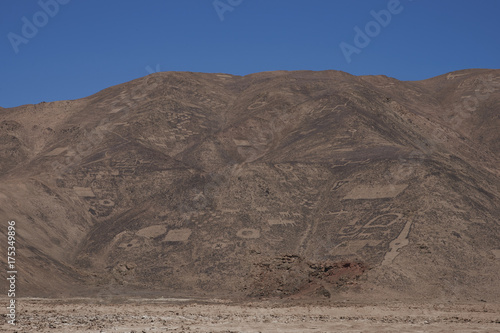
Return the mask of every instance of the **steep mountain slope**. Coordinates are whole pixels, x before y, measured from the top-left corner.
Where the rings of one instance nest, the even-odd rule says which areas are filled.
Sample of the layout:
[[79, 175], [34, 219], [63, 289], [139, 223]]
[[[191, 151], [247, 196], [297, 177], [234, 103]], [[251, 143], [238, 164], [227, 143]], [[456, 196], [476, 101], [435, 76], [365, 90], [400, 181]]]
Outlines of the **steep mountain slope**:
[[0, 110], [0, 216], [3, 221], [17, 220], [19, 292], [25, 295], [91, 294], [124, 293], [144, 295], [211, 295], [325, 297], [419, 298], [499, 299], [500, 247], [499, 135], [500, 70], [465, 70], [418, 82], [403, 82], [383, 76], [357, 77], [337, 71], [266, 72], [241, 77], [222, 74], [158, 73], [110, 88], [80, 100], [38, 104]]

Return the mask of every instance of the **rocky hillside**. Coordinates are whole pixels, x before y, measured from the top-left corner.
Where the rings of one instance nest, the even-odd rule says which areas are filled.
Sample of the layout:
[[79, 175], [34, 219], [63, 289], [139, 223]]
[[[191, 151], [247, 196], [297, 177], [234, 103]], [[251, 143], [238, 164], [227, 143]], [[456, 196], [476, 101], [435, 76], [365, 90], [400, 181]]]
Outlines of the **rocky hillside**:
[[[123, 294], [157, 296], [175, 295], [315, 298], [366, 297], [386, 299], [417, 299], [498, 300], [500, 265], [500, 70], [464, 70], [417, 82], [404, 82], [384, 76], [357, 76], [335, 71], [266, 72], [244, 76], [179, 72], [157, 73], [107, 89], [82, 99], [0, 109], [0, 211], [2, 248], [6, 248], [7, 221], [16, 220], [18, 289], [22, 296], [39, 296]], [[0, 259], [5, 268], [6, 255]]]

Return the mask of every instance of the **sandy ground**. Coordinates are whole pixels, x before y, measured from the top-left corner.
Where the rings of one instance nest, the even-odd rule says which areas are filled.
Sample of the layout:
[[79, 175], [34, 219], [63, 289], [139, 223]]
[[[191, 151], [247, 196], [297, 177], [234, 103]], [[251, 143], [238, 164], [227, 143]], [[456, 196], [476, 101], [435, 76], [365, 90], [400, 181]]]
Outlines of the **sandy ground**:
[[177, 332], [500, 332], [500, 304], [451, 305], [422, 305], [394, 304], [373, 306], [369, 305], [339, 304], [332, 306], [305, 305], [297, 306], [263, 302], [259, 303], [241, 303], [237, 304], [214, 300], [207, 302], [198, 303], [187, 300], [134, 300], [126, 302], [97, 302], [93, 300], [65, 300], [19, 299], [18, 304], [18, 323], [14, 327], [4, 322], [0, 328], [1, 332]]

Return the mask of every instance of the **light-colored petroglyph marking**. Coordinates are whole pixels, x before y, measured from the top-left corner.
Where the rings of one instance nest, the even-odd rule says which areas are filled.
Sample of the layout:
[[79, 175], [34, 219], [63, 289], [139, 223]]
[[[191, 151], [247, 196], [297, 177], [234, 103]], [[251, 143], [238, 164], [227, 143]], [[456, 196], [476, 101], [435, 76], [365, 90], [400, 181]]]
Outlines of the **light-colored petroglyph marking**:
[[295, 170], [293, 165], [289, 164], [275, 164], [274, 166], [281, 171], [288, 177], [291, 177], [287, 180], [295, 181], [297, 181], [300, 179], [293, 171]]
[[239, 230], [236, 235], [238, 237], [248, 239], [253, 239], [260, 238], [260, 230], [256, 229], [245, 228]]
[[115, 108], [114, 108], [110, 111], [107, 113], [112, 114], [117, 113], [123, 110], [125, 108], [121, 107], [117, 107]]
[[256, 211], [261, 212], [267, 212], [269, 209], [266, 207], [258, 207], [257, 206]]
[[66, 147], [59, 147], [61, 148], [56, 148], [44, 156], [56, 156], [66, 151], [67, 151], [68, 148]]
[[373, 234], [369, 233], [361, 232], [357, 235], [356, 234], [356, 238], [361, 239], [370, 239], [370, 237], [373, 237]]
[[226, 242], [217, 242], [211, 245], [212, 250], [213, 249], [221, 249], [225, 248], [230, 244]]
[[289, 220], [278, 218], [280, 219], [270, 219], [269, 218], [268, 223], [270, 226], [275, 225], [284, 225], [295, 226], [295, 221], [291, 220]]
[[317, 204], [317, 203], [307, 199], [303, 199], [300, 204], [301, 206], [309, 209], [313, 209]]
[[192, 232], [191, 229], [183, 228], [185, 229], [178, 229], [170, 230], [163, 240], [166, 242], [183, 242], [187, 241], [190, 236]]
[[392, 225], [402, 218], [403, 215], [398, 213], [390, 213], [386, 214], [380, 215], [370, 220], [364, 227], [365, 228], [369, 228], [382, 227], [386, 228]]
[[112, 200], [106, 199], [102, 199], [104, 200], [99, 200], [99, 204], [106, 207], [111, 207], [115, 206], [115, 204]]
[[73, 189], [78, 196], [83, 197], [95, 197], [95, 195], [91, 188], [78, 187], [74, 187]]
[[330, 251], [330, 255], [344, 255], [355, 254], [359, 251], [366, 246], [376, 246], [381, 243], [381, 240], [371, 239], [367, 239], [365, 240], [358, 240], [346, 241], [340, 244], [334, 248]]
[[163, 225], [154, 225], [139, 230], [139, 231], [136, 232], [137, 237], [138, 236], [150, 238], [154, 238], [160, 236], [166, 232], [166, 227]]
[[342, 211], [338, 211], [334, 212], [330, 211], [325, 215], [336, 215], [347, 214], [348, 212], [349, 211], [345, 211], [341, 210]]
[[447, 76], [447, 80], [453, 79], [457, 77], [459, 77], [464, 75], [466, 74], [455, 74], [449, 73]]
[[361, 230], [362, 226], [360, 225], [357, 226], [353, 225], [346, 225], [348, 226], [344, 226], [339, 232], [340, 237], [343, 238], [347, 237], [351, 237], [358, 233]]
[[303, 131], [299, 133], [303, 136], [309, 135], [308, 134], [313, 132], [317, 130], [315, 129], [310, 129], [312, 130], [304, 131]]
[[[361, 165], [370, 163], [371, 160], [369, 159], [364, 160], [360, 161], [345, 161], [345, 159], [341, 159], [340, 162], [345, 162], [341, 164], [333, 164], [330, 166], [335, 167], [341, 167], [346, 166], [350, 164], [361, 164]], [[345, 149], [332, 149], [332, 151], [352, 151], [355, 149], [347, 148]]]
[[388, 265], [392, 263], [394, 259], [398, 256], [399, 252], [399, 250], [409, 244], [409, 242], [407, 238], [411, 228], [412, 222], [408, 221], [398, 237], [389, 244], [390, 251], [386, 253], [386, 254], [382, 263], [382, 265]]
[[115, 242], [121, 241], [122, 238], [131, 233], [128, 231], [124, 231], [122, 232], [121, 232], [115, 236], [114, 237], [111, 243], [112, 244], [117, 243]]
[[74, 150], [72, 149], [68, 149], [70, 150], [67, 150], [64, 156], [67, 157], [72, 157], [76, 155], [78, 153]]
[[275, 164], [274, 166], [279, 169], [283, 171], [291, 171], [293, 170], [293, 166], [289, 164]]
[[[334, 112], [335, 111], [340, 107], [346, 106], [347, 104], [346, 102], [345, 104], [341, 104], [337, 105], [336, 106], [332, 108], [333, 107], [329, 107], [328, 108], [329, 104], [324, 105], [320, 110], [315, 108], [311, 109], [311, 111], [307, 113], [309, 114], [317, 112], [317, 113], [321, 113], [324, 111]], [[315, 111], [318, 110], [320, 111]]]
[[234, 144], [237, 146], [252, 146], [252, 144], [247, 140], [243, 140], [233, 139]]
[[249, 110], [251, 110], [263, 107], [263, 106], [267, 105], [267, 102], [262, 101], [258, 101], [254, 103], [249, 106], [248, 107]]
[[[328, 105], [326, 105], [322, 107], [321, 110], [317, 111], [317, 113], [320, 113], [324, 111]], [[329, 110], [333, 111], [335, 109], [330, 108]], [[314, 113], [314, 110], [313, 111]]]
[[348, 226], [352, 226], [356, 224], [359, 220], [357, 219], [351, 219], [353, 220], [349, 221]]
[[339, 104], [335, 106], [332, 110], [333, 111], [335, 111], [337, 108], [342, 107], [347, 107], [347, 102], [343, 104]]
[[495, 250], [491, 250], [492, 254], [497, 258], [495, 259], [500, 259], [500, 249], [493, 249]]
[[343, 199], [371, 199], [392, 198], [398, 195], [407, 188], [408, 184], [402, 184], [400, 185], [361, 185], [357, 186], [350, 191]]

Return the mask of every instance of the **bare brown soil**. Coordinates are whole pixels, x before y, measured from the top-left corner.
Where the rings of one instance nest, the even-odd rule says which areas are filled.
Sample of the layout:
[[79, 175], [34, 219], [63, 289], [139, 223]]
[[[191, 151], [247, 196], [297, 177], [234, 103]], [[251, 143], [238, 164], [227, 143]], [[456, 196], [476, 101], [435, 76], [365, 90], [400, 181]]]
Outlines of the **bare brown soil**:
[[45, 300], [23, 299], [19, 301], [20, 319], [15, 327], [5, 324], [0, 327], [1, 331], [67, 333], [74, 332], [222, 332], [363, 332], [456, 332], [464, 333], [500, 331], [500, 306], [496, 304], [406, 304], [395, 303], [384, 305], [359, 305], [346, 303], [329, 306], [304, 304], [300, 305], [280, 304], [266, 302], [235, 304], [220, 300], [207, 300], [197, 303], [190, 300], [131, 300], [127, 301], [69, 300]]

